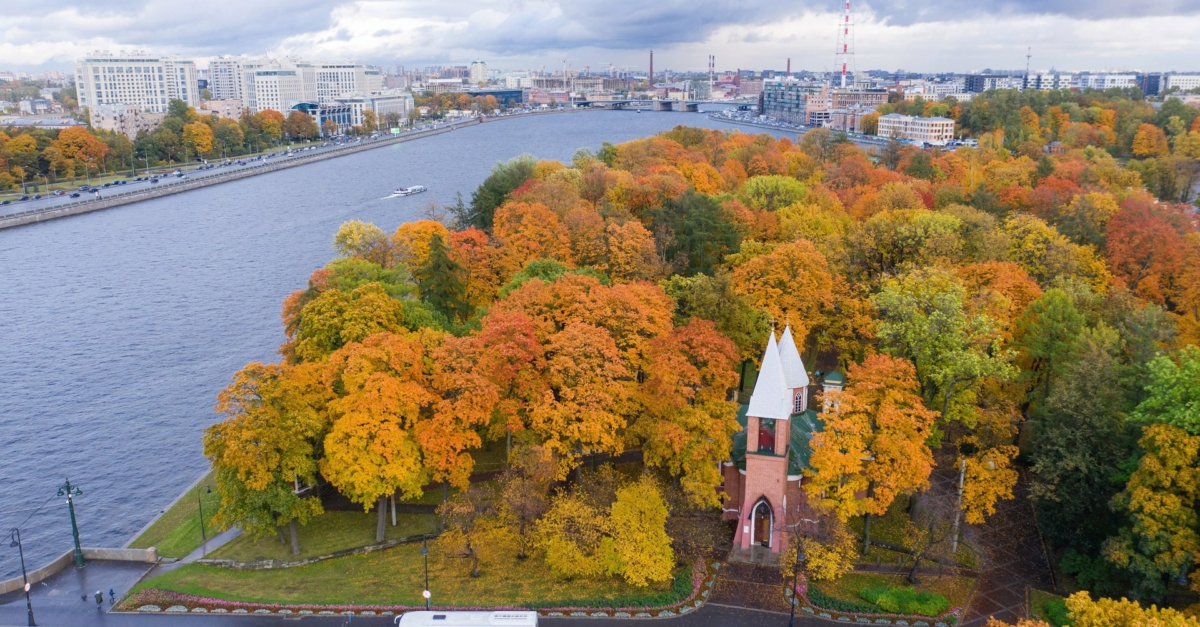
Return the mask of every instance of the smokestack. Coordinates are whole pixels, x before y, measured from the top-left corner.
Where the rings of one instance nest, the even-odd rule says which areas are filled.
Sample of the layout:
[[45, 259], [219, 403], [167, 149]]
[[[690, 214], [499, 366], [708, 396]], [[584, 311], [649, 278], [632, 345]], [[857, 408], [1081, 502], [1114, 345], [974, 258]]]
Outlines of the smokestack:
[[651, 92], [651, 98], [655, 97], [654, 96], [654, 75], [653, 54], [653, 50], [650, 50], [649, 65], [649, 87]]
[[790, 58], [787, 58], [786, 74], [785, 75], [786, 78], [790, 78], [791, 74], [790, 65]]

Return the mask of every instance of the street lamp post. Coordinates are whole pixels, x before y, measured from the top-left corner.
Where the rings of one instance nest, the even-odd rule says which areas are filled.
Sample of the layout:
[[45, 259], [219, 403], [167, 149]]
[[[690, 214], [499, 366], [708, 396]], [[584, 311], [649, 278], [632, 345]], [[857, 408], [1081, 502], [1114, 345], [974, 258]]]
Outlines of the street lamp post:
[[[203, 513], [202, 494], [197, 487], [197, 495], [199, 515], [199, 519], [203, 542], [207, 540]], [[206, 487], [206, 494], [211, 494], [211, 487]]]
[[30, 599], [30, 585], [28, 581], [23, 554], [23, 546], [21, 542], [19, 528], [13, 528], [11, 533], [12, 539], [9, 547], [17, 547], [19, 551], [23, 582], [24, 592], [27, 604], [27, 613], [28, 625], [32, 627], [36, 625]]
[[796, 596], [796, 589], [798, 581], [798, 574], [806, 557], [800, 550], [799, 545], [797, 548], [797, 556], [796, 561], [793, 567], [793, 580], [791, 590], [790, 604], [789, 627], [794, 627], [795, 608], [798, 603]]
[[74, 563], [77, 568], [81, 568], [86, 566], [79, 539], [79, 534], [73, 504], [73, 497], [82, 495], [82, 491], [76, 486], [72, 486], [67, 478], [64, 484], [60, 487], [57, 494], [59, 497], [66, 496], [70, 514], [74, 544]]
[[429, 610], [431, 605], [431, 593], [429, 589], [428, 566], [428, 558], [427, 535], [423, 535], [423, 543], [421, 551], [424, 561], [424, 566], [425, 588], [423, 592], [423, 596], [425, 600], [427, 610]]

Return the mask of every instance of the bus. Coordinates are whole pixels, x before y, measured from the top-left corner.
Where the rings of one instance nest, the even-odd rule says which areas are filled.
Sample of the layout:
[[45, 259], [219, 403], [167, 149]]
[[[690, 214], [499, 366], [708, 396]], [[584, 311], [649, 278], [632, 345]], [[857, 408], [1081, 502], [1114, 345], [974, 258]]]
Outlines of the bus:
[[395, 623], [401, 626], [424, 627], [452, 626], [459, 627], [536, 627], [538, 623], [538, 613], [533, 611], [496, 611], [492, 612], [450, 611], [412, 611], [403, 614], [395, 619]]

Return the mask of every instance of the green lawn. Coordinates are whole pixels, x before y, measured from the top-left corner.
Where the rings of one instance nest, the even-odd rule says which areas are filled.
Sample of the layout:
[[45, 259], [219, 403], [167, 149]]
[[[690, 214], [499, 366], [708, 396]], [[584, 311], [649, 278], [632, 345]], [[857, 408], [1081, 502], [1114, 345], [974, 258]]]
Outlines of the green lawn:
[[[162, 515], [129, 546], [133, 548], [143, 548], [156, 547], [160, 557], [182, 558], [200, 546], [202, 539], [197, 495], [202, 496], [205, 520], [205, 530], [210, 538], [216, 533], [210, 522], [212, 516], [216, 513], [220, 499], [215, 490], [215, 477], [211, 471], [201, 483]], [[205, 493], [205, 487], [214, 487], [212, 493]]]
[[[885, 586], [892, 587], [906, 587], [910, 586], [905, 575], [899, 574], [895, 575], [851, 572], [834, 581], [812, 582], [825, 594], [844, 601], [866, 603], [859, 593], [865, 588]], [[918, 577], [919, 583], [913, 586], [917, 592], [927, 591], [942, 595], [949, 601], [949, 608], [964, 607], [968, 601], [974, 584], [974, 578], [954, 575], [942, 576], [925, 575]]]
[[[290, 544], [281, 544], [275, 535], [252, 539], [244, 534], [208, 555], [211, 559], [232, 559], [240, 561], [272, 560], [296, 560], [374, 544], [377, 520], [375, 512], [365, 513], [358, 511], [329, 511], [300, 526], [298, 531], [301, 553], [298, 557], [291, 554]], [[397, 518], [398, 526], [392, 527], [389, 513], [385, 536], [390, 539], [436, 532], [438, 527], [437, 516], [430, 514], [399, 514]]]
[[[148, 588], [229, 600], [266, 603], [391, 605], [416, 605], [424, 602], [420, 594], [424, 588], [422, 555], [418, 543], [404, 545], [388, 550], [323, 561], [303, 567], [253, 571], [235, 570], [197, 564], [190, 564], [138, 585], [132, 593]], [[540, 557], [516, 560], [514, 550], [488, 549], [477, 578], [470, 578], [465, 560], [447, 552], [437, 543], [432, 543], [429, 558], [429, 588], [433, 593], [433, 604], [449, 605], [497, 606], [538, 602], [554, 602], [585, 599], [618, 599], [658, 593], [670, 589], [670, 582], [661, 586], [639, 589], [615, 578], [555, 580]]]

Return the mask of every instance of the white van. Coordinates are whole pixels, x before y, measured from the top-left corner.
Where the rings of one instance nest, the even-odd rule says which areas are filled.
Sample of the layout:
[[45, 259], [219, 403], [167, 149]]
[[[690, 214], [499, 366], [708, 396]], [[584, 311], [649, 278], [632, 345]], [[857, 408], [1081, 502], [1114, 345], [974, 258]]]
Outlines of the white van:
[[502, 611], [488, 612], [450, 611], [445, 612], [423, 611], [405, 612], [397, 621], [397, 625], [420, 627], [454, 626], [459, 627], [536, 627], [538, 623], [538, 613], [533, 611]]

